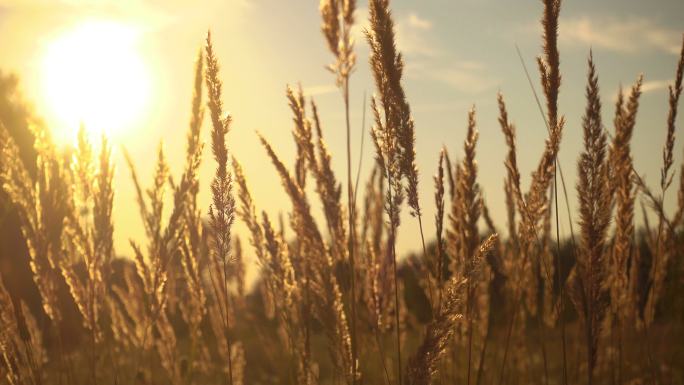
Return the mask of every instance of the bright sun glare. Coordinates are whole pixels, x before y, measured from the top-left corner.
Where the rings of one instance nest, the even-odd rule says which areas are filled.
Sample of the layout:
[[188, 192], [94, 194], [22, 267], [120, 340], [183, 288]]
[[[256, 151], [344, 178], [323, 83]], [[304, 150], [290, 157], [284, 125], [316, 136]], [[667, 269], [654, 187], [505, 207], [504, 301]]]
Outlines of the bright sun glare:
[[139, 32], [132, 26], [110, 21], [87, 21], [55, 38], [47, 47], [42, 64], [42, 74], [43, 94], [51, 115], [48, 123], [62, 135], [62, 139], [72, 136], [82, 122], [91, 134], [104, 133], [109, 136], [120, 136], [138, 123], [148, 106], [150, 87], [148, 69], [137, 47]]

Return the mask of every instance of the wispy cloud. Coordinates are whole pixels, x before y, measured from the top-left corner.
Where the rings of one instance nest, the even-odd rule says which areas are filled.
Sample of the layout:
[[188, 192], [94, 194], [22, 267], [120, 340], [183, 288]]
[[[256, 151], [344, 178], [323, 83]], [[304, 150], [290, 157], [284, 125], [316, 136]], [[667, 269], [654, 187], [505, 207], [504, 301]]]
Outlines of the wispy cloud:
[[[434, 38], [429, 34], [433, 26], [432, 21], [420, 16], [413, 11], [395, 16], [395, 30], [398, 49], [405, 55], [430, 56], [434, 56], [438, 51]], [[356, 23], [352, 29], [352, 35], [355, 41], [365, 41], [364, 31], [370, 28], [368, 17], [368, 9], [359, 7], [356, 11], [355, 16]]]
[[[642, 94], [645, 94], [657, 92], [664, 90], [667, 90], [668, 86], [672, 83], [672, 81], [664, 80], [652, 80], [648, 81], [643, 81], [641, 89]], [[618, 98], [619, 89], [617, 89], [611, 94], [611, 99], [614, 104]], [[623, 92], [627, 92], [630, 90], [623, 88]]]
[[[435, 34], [433, 21], [412, 11], [395, 15], [397, 47], [405, 57], [406, 65], [406, 76], [415, 79], [425, 79], [446, 84], [458, 91], [469, 94], [478, 93], [489, 90], [496, 86], [497, 81], [487, 75], [483, 64], [475, 61], [455, 57], [441, 46]], [[356, 40], [364, 37], [362, 32], [364, 28], [368, 28], [368, 9], [360, 9], [355, 16], [357, 21], [361, 25], [354, 30]]]
[[368, 18], [369, 12], [367, 8], [361, 7], [357, 7], [354, 13], [355, 24], [353, 25], [351, 30], [351, 34], [353, 38], [357, 43], [361, 42], [365, 42], [366, 37], [365, 36], [364, 31], [368, 29], [370, 26]]
[[419, 16], [415, 13], [411, 12], [408, 16], [408, 25], [414, 28], [424, 30], [428, 30], [432, 28], [432, 22]]
[[440, 62], [425, 61], [409, 67], [411, 77], [417, 77], [439, 82], [443, 83], [460, 92], [468, 94], [477, 94], [491, 90], [498, 84], [498, 80], [489, 75], [485, 65], [479, 62], [459, 60], [455, 58], [442, 58]]
[[642, 93], [646, 93], [653, 92], [665, 89], [667, 89], [670, 84], [670, 82], [666, 80], [653, 80], [651, 81], [647, 81], [642, 84]]
[[326, 84], [322, 85], [316, 85], [308, 87], [303, 87], [303, 93], [307, 96], [311, 97], [312, 96], [316, 96], [328, 94], [332, 93], [338, 90], [337, 86], [330, 84]]
[[414, 11], [407, 14], [401, 15], [397, 18], [396, 29], [397, 46], [405, 55], [426, 56], [436, 56], [441, 50], [438, 46], [434, 37], [431, 33], [433, 24], [430, 20], [420, 17]]
[[612, 18], [603, 18], [584, 16], [578, 18], [561, 20], [559, 30], [559, 40], [564, 44], [576, 46], [580, 45], [584, 46], [588, 45], [616, 52], [632, 54], [642, 52], [646, 49], [662, 51], [678, 55], [680, 47], [681, 31], [666, 28], [649, 19], [639, 18], [624, 20]]
[[427, 79], [445, 84], [458, 91], [468, 94], [480, 93], [491, 89], [496, 85], [496, 81], [486, 74], [485, 67], [482, 63], [453, 56], [446, 49], [442, 48], [438, 40], [434, 34], [432, 21], [414, 12], [410, 12], [397, 18], [397, 44], [400, 50], [406, 54], [409, 61], [407, 71], [409, 77]]

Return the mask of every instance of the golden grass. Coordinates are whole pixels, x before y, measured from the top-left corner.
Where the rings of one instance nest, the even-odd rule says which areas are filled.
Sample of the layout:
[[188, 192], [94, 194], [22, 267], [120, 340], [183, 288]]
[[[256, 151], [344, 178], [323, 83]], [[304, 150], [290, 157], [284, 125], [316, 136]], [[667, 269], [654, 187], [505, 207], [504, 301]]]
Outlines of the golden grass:
[[[21, 160], [19, 147], [0, 120], [0, 186], [17, 213], [40, 306], [30, 306], [19, 293], [11, 293], [0, 276], [0, 384], [237, 384], [250, 383], [325, 384], [383, 383], [393, 385], [516, 383], [663, 383], [683, 376], [675, 347], [656, 349], [661, 334], [682, 332], [670, 294], [680, 277], [684, 210], [684, 168], [682, 164], [676, 212], [665, 213], [664, 197], [674, 178], [675, 125], [684, 69], [684, 45], [670, 91], [659, 195], [635, 172], [630, 144], [637, 117], [643, 77], [639, 76], [628, 94], [619, 92], [611, 134], [603, 128], [597, 69], [590, 52], [583, 131], [585, 144], [578, 161], [579, 243], [552, 250], [552, 203], [558, 204], [555, 180], [564, 122], [558, 103], [561, 82], [560, 55], [557, 47], [560, 0], [545, 0], [542, 21], [543, 55], [537, 59], [549, 133], [527, 190], [522, 186], [517, 154], [516, 131], [502, 94], [498, 93], [498, 119], [507, 147], [504, 184], [508, 238], [500, 237], [478, 183], [476, 108], [468, 112], [462, 159], [453, 163], [446, 148], [441, 148], [434, 182], [435, 244], [425, 243], [418, 192], [419, 172], [416, 162], [415, 125], [402, 83], [404, 61], [396, 46], [394, 23], [389, 0], [370, 0], [370, 25], [365, 32], [376, 93], [371, 100], [375, 160], [358, 208], [352, 178], [349, 108], [350, 79], [356, 64], [352, 33], [356, 3], [352, 0], [322, 0], [320, 6], [323, 36], [335, 60], [329, 67], [343, 96], [347, 136], [346, 205], [315, 102], [289, 86], [285, 95], [293, 116], [293, 137], [298, 152], [291, 170], [264, 136], [258, 135], [292, 205], [275, 223], [269, 214], [258, 210], [240, 162], [232, 156], [227, 138], [232, 118], [224, 113], [221, 76], [211, 34], [197, 56], [184, 166], [179, 178], [172, 177], [160, 144], [150, 187], [143, 187], [132, 161], [127, 157], [146, 238], [144, 246], [131, 242], [130, 259], [115, 258], [113, 247], [114, 173], [109, 144], [104, 137], [97, 153], [81, 130], [76, 148], [66, 156], [51, 141], [47, 128], [35, 125], [35, 176]], [[423, 252], [401, 264], [395, 248], [404, 200], [419, 224]], [[211, 151], [215, 165], [209, 208], [200, 207], [197, 196], [204, 183], [197, 174], [205, 152], [200, 132], [206, 111], [211, 123]], [[643, 197], [659, 222], [638, 232], [634, 223], [635, 202]], [[250, 290], [245, 284], [245, 258], [255, 256], [261, 277]], [[249, 236], [244, 245], [231, 232], [236, 218], [246, 225]], [[165, 215], [165, 194], [171, 194], [171, 207]], [[311, 177], [315, 196], [308, 195], [307, 178]], [[325, 222], [314, 220], [319, 205]], [[575, 309], [562, 305], [570, 298]]]

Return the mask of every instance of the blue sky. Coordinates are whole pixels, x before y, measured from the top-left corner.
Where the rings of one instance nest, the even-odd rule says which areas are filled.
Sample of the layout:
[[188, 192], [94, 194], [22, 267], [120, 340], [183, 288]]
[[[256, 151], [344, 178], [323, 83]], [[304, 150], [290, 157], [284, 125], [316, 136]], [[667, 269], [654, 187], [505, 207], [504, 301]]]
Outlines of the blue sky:
[[[62, 32], [87, 19], [123, 21], [140, 27], [139, 51], [145, 58], [154, 85], [148, 112], [123, 135], [114, 135], [114, 145], [126, 147], [133, 154], [143, 178], [150, 175], [153, 166], [150, 152], [162, 138], [174, 171], [179, 173], [190, 106], [193, 61], [208, 28], [212, 28], [224, 82], [224, 104], [234, 117], [229, 146], [244, 165], [258, 208], [274, 213], [290, 210], [276, 175], [254, 135], [257, 130], [274, 143], [276, 151], [291, 165], [295, 149], [290, 132], [292, 125], [284, 93], [286, 85], [299, 83], [319, 104], [325, 134], [333, 154], [338, 179], [345, 179], [343, 100], [324, 66], [332, 60], [321, 34], [317, 2], [300, 0], [164, 1], [94, 1], [0, 0], [0, 68], [13, 70], [22, 77], [25, 95], [34, 102], [38, 113], [48, 108], [40, 75], [40, 55]], [[479, 179], [498, 226], [505, 229], [503, 190], [505, 144], [497, 122], [496, 95], [500, 89], [507, 101], [511, 118], [517, 126], [520, 165], [525, 186], [542, 150], [546, 131], [514, 47], [517, 43], [529, 68], [535, 87], [539, 87], [534, 59], [541, 51], [540, 24], [541, 2], [536, 0], [435, 0], [417, 1], [395, 0], [391, 2], [397, 27], [398, 45], [406, 57], [405, 85], [416, 123], [418, 164], [421, 174], [420, 196], [427, 218], [434, 216], [432, 181], [440, 147], [445, 144], [454, 158], [460, 157], [466, 126], [466, 111], [475, 104], [481, 139], [478, 144]], [[561, 13], [559, 45], [563, 80], [560, 97], [560, 112], [567, 118], [560, 157], [570, 192], [571, 207], [575, 207], [576, 161], [581, 150], [581, 125], [588, 50], [592, 47], [600, 81], [604, 123], [611, 130], [614, 98], [620, 84], [627, 87], [643, 72], [645, 83], [633, 144], [636, 168], [654, 186], [658, 181], [667, 110], [667, 85], [673, 78], [684, 27], [684, 2], [676, 0], [651, 1], [625, 0], [598, 1], [565, 0]], [[375, 89], [367, 67], [368, 51], [360, 30], [366, 23], [366, 2], [358, 1], [356, 51], [358, 55], [357, 69], [352, 79], [353, 160], [358, 158], [364, 92], [370, 96]], [[132, 204], [133, 188], [120, 154], [116, 150], [117, 172], [116, 245], [119, 254], [128, 254], [127, 238], [137, 239], [143, 227]], [[417, 223], [406, 216], [401, 226], [399, 247], [401, 251], [418, 250]], [[201, 174], [203, 179], [202, 202], [208, 207], [208, 185], [214, 166], [207, 153]], [[366, 137], [363, 168], [364, 176], [371, 165], [373, 148]], [[676, 141], [676, 166], [680, 160], [684, 142]], [[72, 138], [76, 127], [58, 128]], [[668, 207], [672, 207], [676, 186], [669, 193]], [[434, 227], [428, 218], [426, 232], [431, 235]], [[561, 216], [564, 230], [569, 218]]]

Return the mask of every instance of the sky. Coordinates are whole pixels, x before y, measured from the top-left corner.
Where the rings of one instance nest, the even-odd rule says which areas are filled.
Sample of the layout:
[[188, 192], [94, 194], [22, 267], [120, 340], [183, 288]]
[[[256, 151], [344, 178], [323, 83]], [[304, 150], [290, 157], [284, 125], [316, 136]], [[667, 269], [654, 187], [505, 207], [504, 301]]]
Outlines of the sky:
[[[134, 189], [122, 153], [123, 147], [131, 154], [143, 183], [150, 184], [158, 142], [162, 141], [174, 176], [181, 173], [192, 91], [194, 61], [210, 28], [221, 67], [224, 106], [234, 118], [227, 145], [244, 167], [258, 210], [265, 210], [274, 216], [291, 208], [277, 176], [255, 134], [263, 133], [287, 165], [294, 162], [295, 146], [291, 136], [292, 122], [285, 96], [286, 85], [302, 84], [305, 94], [316, 99], [338, 179], [346, 179], [344, 113], [341, 94], [334, 86], [334, 78], [324, 67], [333, 60], [321, 33], [317, 1], [311, 0], [147, 0], [0, 0], [0, 68], [20, 75], [23, 93], [52, 129], [61, 144], [73, 143], [79, 125], [59, 116], [60, 106], [89, 106], [101, 118], [92, 122], [107, 132], [113, 144], [116, 169], [115, 246], [118, 254], [130, 255], [129, 239], [144, 242], [142, 223], [135, 205]], [[454, 159], [461, 157], [468, 110], [475, 105], [480, 138], [477, 147], [479, 182], [498, 227], [506, 229], [503, 191], [505, 143], [497, 121], [496, 94], [500, 90], [506, 98], [510, 117], [518, 129], [519, 164], [525, 189], [542, 151], [546, 130], [515, 48], [517, 44], [539, 91], [535, 57], [541, 53], [540, 0], [392, 0], [391, 5], [396, 24], [398, 45], [406, 61], [404, 84], [415, 122], [417, 161], [420, 174], [420, 197], [424, 210], [427, 238], [433, 238], [434, 198], [432, 176], [436, 171], [439, 150], [444, 144]], [[677, 0], [644, 1], [640, 0], [565, 0], [561, 12], [559, 45], [562, 77], [559, 110], [567, 119], [559, 158], [569, 192], [572, 212], [576, 206], [575, 177], [582, 141], [582, 117], [588, 53], [592, 48], [601, 86], [604, 125], [612, 131], [613, 106], [619, 85], [629, 87], [640, 73], [644, 74], [643, 96], [633, 140], [635, 167], [653, 187], [658, 184], [667, 116], [667, 84], [672, 82], [684, 28], [684, 2]], [[361, 171], [366, 176], [375, 156], [367, 133], [370, 118], [361, 134], [364, 102], [375, 90], [368, 68], [368, 47], [361, 31], [367, 23], [367, 2], [358, 1], [356, 37], [357, 69], [351, 80], [352, 159], [357, 163], [362, 135], [366, 134]], [[61, 48], [65, 37], [87, 25], [123, 25], [130, 34], [126, 52], [133, 55], [132, 61], [99, 66], [97, 60], [116, 52], [117, 44], [72, 41], [70, 50]], [[404, 211], [397, 249], [402, 252], [419, 250], [418, 224]], [[207, 146], [201, 172], [200, 204], [208, 211], [210, 181], [215, 167]], [[80, 94], [58, 86], [65, 76], [86, 71], [94, 78]], [[137, 65], [133, 83], [116, 70]], [[684, 141], [675, 143], [675, 169], [680, 162]], [[568, 218], [561, 211], [561, 231], [567, 236]], [[70, 68], [74, 57], [93, 66]], [[673, 208], [676, 185], [670, 191], [666, 207]], [[209, 144], [209, 122], [205, 120], [203, 139]], [[246, 229], [238, 223], [236, 232], [246, 241]], [[64, 67], [52, 65], [55, 49]], [[133, 104], [136, 116], [119, 106]], [[318, 212], [320, 205], [312, 194], [312, 205]]]

